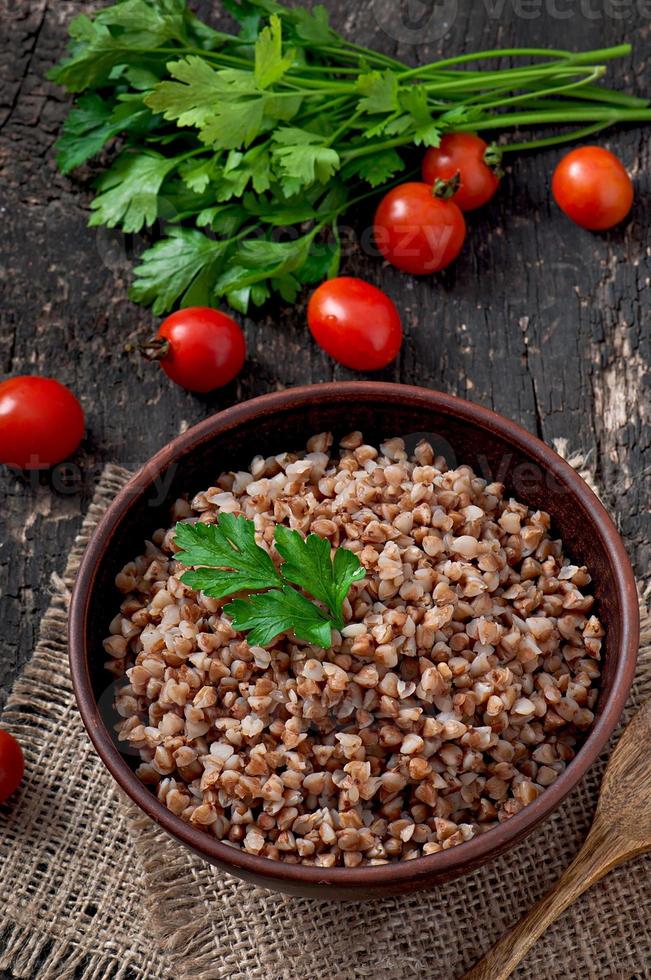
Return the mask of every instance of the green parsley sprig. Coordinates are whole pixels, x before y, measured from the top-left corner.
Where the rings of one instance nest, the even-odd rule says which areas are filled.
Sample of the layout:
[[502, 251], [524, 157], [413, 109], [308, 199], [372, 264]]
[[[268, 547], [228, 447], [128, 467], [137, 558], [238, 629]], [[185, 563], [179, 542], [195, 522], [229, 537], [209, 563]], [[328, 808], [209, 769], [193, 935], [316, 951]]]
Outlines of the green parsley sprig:
[[[403, 150], [411, 146], [437, 146], [445, 131], [502, 131], [554, 126], [554, 134], [490, 147], [490, 161], [498, 165], [500, 154], [577, 139], [618, 122], [651, 121], [648, 101], [601, 86], [606, 61], [629, 54], [629, 45], [584, 53], [545, 49], [492, 50], [450, 58], [412, 68], [394, 58], [347, 41], [330, 27], [324, 7], [288, 9], [273, 0], [222, 0], [222, 5], [239, 23], [238, 35], [212, 29], [187, 9], [186, 0], [120, 0], [90, 17], [82, 13], [70, 22], [70, 53], [48, 76], [78, 95], [57, 143], [57, 163], [65, 174], [98, 154], [112, 140], [119, 136], [121, 150], [107, 171], [99, 177], [90, 222], [135, 233], [158, 222], [163, 234], [141, 257], [129, 295], [161, 315], [176, 306], [229, 304], [241, 312], [265, 302], [273, 291], [291, 302], [303, 286], [337, 274], [341, 258], [338, 224], [343, 213], [401, 175], [408, 165]], [[491, 68], [496, 58], [511, 60], [511, 67]]]
[[[192, 588], [218, 599], [244, 593], [223, 607], [237, 631], [248, 633], [248, 641], [253, 645], [268, 646], [281, 632], [292, 631], [296, 637], [325, 648], [330, 647], [332, 630], [344, 628], [343, 604], [351, 585], [364, 578], [365, 572], [355, 553], [338, 547], [332, 556], [329, 542], [312, 533], [305, 538], [298, 532], [277, 524], [274, 531], [275, 548], [283, 561], [278, 569], [267, 551], [256, 543], [254, 523], [244, 517], [225, 513], [220, 515], [216, 524], [194, 523], [177, 523], [175, 530], [175, 542], [180, 549], [175, 556], [177, 560], [192, 569], [182, 574], [181, 581]], [[313, 598], [308, 599], [295, 585]]]

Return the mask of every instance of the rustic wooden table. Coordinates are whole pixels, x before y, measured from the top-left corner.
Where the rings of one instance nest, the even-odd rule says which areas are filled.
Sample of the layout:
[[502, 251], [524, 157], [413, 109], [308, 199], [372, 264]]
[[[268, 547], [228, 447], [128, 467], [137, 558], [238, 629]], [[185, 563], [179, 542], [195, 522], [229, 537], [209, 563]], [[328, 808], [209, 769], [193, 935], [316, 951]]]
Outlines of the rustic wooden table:
[[[250, 356], [237, 383], [209, 397], [195, 397], [172, 385], [156, 367], [135, 363], [122, 353], [126, 339], [146, 335], [154, 321], [126, 298], [131, 242], [86, 228], [88, 189], [83, 180], [61, 178], [52, 160], [52, 145], [68, 104], [68, 97], [43, 80], [45, 71], [63, 51], [66, 24], [73, 14], [95, 5], [64, 0], [0, 0], [0, 231], [2, 242], [0, 325], [1, 373], [38, 373], [56, 376], [79, 394], [88, 417], [87, 438], [68, 468], [30, 480], [3, 470], [0, 475], [0, 706], [20, 666], [29, 658], [48, 598], [50, 573], [61, 570], [104, 463], [111, 461], [135, 468], [184, 427], [233, 402], [282, 386], [352, 377], [309, 342], [302, 301], [294, 309], [275, 306], [245, 324]], [[556, 436], [589, 453], [640, 575], [648, 573], [651, 533], [648, 509], [651, 451], [648, 363], [651, 359], [649, 242], [651, 153], [648, 132], [635, 129], [610, 133], [606, 139], [636, 177], [637, 197], [631, 221], [609, 234], [593, 235], [570, 224], [550, 202], [549, 181], [557, 150], [516, 160], [494, 202], [470, 221], [469, 241], [459, 261], [444, 275], [417, 281], [384, 266], [360, 245], [347, 261], [346, 271], [382, 285], [396, 300], [403, 314], [407, 337], [399, 361], [381, 377], [433, 387], [464, 396], [511, 416], [550, 443]], [[616, 85], [643, 94], [651, 84], [651, 6], [641, 0], [499, 0], [449, 0], [401, 5], [395, 0], [326, 0], [336, 26], [349, 36], [415, 63], [446, 53], [518, 45], [594, 48], [631, 39], [634, 55], [611, 70]], [[369, 215], [355, 218], [360, 233]], [[220, 4], [200, 3], [201, 14]]]
[[[153, 318], [126, 298], [132, 244], [115, 235], [86, 228], [88, 184], [58, 175], [51, 148], [69, 98], [44, 80], [46, 69], [62, 54], [69, 17], [95, 5], [64, 0], [1, 0], [0, 172], [3, 301], [0, 305], [0, 351], [2, 374], [37, 373], [56, 376], [81, 396], [89, 424], [82, 448], [68, 467], [30, 480], [2, 470], [0, 521], [0, 704], [32, 648], [48, 598], [50, 574], [60, 570], [104, 464], [111, 460], [135, 468], [184, 427], [233, 402], [282, 386], [353, 377], [309, 342], [303, 300], [293, 308], [274, 306], [245, 324], [250, 356], [237, 383], [208, 397], [195, 397], [170, 384], [158, 367], [136, 363], [122, 352], [126, 339], [149, 334]], [[651, 358], [649, 249], [651, 148], [647, 130], [618, 130], [605, 138], [635, 176], [638, 191], [632, 218], [622, 228], [599, 236], [574, 227], [550, 201], [550, 171], [558, 157], [557, 149], [515, 160], [494, 203], [470, 219], [468, 242], [458, 262], [444, 274], [419, 281], [384, 266], [360, 244], [346, 262], [346, 271], [382, 285], [396, 300], [405, 320], [406, 339], [399, 361], [380, 376], [436, 388], [470, 398], [510, 416], [547, 441], [566, 436], [571, 447], [589, 451], [640, 575], [648, 572], [651, 526], [648, 512], [651, 447], [648, 365]], [[633, 55], [611, 69], [614, 84], [641, 94], [651, 84], [651, 8], [638, 0], [525, 0], [445, 0], [401, 5], [391, 0], [328, 1], [333, 22], [350, 37], [416, 63], [444, 53], [519, 45], [591, 48], [632, 40]], [[359, 233], [368, 222], [368, 214], [354, 218]], [[202, 2], [201, 14], [220, 5]]]

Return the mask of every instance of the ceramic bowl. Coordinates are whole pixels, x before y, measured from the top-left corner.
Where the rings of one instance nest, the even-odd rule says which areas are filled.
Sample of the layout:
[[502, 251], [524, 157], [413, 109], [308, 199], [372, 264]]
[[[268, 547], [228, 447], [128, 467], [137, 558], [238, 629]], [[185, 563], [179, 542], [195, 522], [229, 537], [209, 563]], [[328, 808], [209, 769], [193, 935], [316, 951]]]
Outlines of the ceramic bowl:
[[[429, 887], [471, 871], [518, 843], [555, 810], [603, 750], [622, 712], [634, 674], [639, 632], [636, 584], [623, 543], [604, 507], [576, 472], [551, 449], [513, 422], [475, 404], [430, 390], [381, 382], [352, 382], [314, 385], [269, 394], [232, 407], [197, 424], [159, 451], [130, 481], [111, 504], [86, 550], [75, 585], [70, 614], [70, 655], [73, 683], [81, 715], [99, 756], [123, 791], [169, 834], [223, 870], [272, 889], [326, 899], [372, 898]], [[169, 525], [169, 507], [176, 497], [211, 486], [220, 470], [245, 469], [254, 455], [302, 449], [310, 435], [327, 429], [340, 436], [360, 428], [369, 442], [400, 434], [411, 448], [423, 434], [454, 464], [468, 463], [480, 474], [503, 483], [521, 502], [548, 511], [574, 562], [587, 565], [593, 577], [598, 611], [606, 630], [602, 680], [594, 724], [573, 761], [549, 788], [531, 804], [499, 826], [459, 846], [415, 860], [379, 866], [329, 869], [287, 864], [250, 854], [221, 842], [173, 815], [133, 773], [138, 760], [124, 756], [114, 738], [102, 644], [118, 601], [114, 580], [116, 573], [142, 549], [143, 541], [158, 527]]]

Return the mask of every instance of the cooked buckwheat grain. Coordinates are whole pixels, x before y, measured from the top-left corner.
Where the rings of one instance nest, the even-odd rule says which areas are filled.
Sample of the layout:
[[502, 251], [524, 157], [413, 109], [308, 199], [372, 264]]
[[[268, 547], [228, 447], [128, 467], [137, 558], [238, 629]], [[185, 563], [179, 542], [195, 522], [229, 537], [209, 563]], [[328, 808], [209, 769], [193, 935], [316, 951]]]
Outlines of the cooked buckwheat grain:
[[276, 558], [272, 539], [276, 523], [317, 534], [358, 554], [367, 577], [352, 586], [344, 607], [346, 626], [326, 651], [283, 634], [269, 650], [249, 645], [221, 612], [222, 603], [182, 585], [172, 529], [157, 531], [141, 556], [125, 566], [115, 581], [124, 598], [104, 643], [109, 669], [121, 680], [116, 700], [119, 737], [143, 758], [138, 773], [172, 812], [230, 844], [269, 858], [324, 867], [370, 865], [417, 858], [462, 843], [515, 814], [545, 790], [565, 768], [593, 719], [603, 630], [584, 591], [591, 575], [564, 556], [562, 542], [550, 538], [550, 516], [504, 496], [503, 486], [478, 478], [467, 465], [451, 470], [424, 440], [409, 458], [401, 438], [389, 439], [376, 449], [354, 431], [341, 441], [339, 455], [330, 456], [332, 437], [326, 432], [309, 439], [306, 452], [254, 458], [249, 471], [222, 474], [215, 486], [175, 505], [170, 519], [213, 522], [221, 512], [241, 513], [255, 522], [258, 542]]

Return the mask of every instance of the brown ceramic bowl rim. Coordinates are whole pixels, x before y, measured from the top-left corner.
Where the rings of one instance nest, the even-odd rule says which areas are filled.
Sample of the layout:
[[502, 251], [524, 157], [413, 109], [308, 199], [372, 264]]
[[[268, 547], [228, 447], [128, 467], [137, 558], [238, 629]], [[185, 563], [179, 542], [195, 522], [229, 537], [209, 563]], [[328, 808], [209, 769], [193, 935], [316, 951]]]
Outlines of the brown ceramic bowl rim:
[[[346, 887], [396, 886], [432, 877], [451, 876], [477, 866], [519, 840], [555, 810], [603, 751], [624, 707], [634, 675], [639, 639], [639, 615], [636, 583], [621, 537], [600, 501], [570, 465], [544, 443], [517, 424], [485, 408], [453, 396], [418, 387], [392, 383], [355, 381], [308, 385], [268, 394], [235, 405], [202, 421], [162, 448], [119, 492], [96, 529], [82, 559], [71, 602], [69, 625], [69, 644], [72, 681], [81, 716], [100, 758], [124, 792], [156, 823], [198, 853], [241, 872], [267, 879], [270, 885], [288, 883]], [[550, 472], [575, 498], [585, 519], [590, 520], [611, 555], [622, 622], [621, 645], [611, 692], [596, 723], [572, 763], [542, 795], [503, 824], [454, 848], [405, 862], [355, 868], [325, 868], [288, 864], [251, 854], [218, 841], [170, 812], [135, 775], [116, 747], [98, 709], [89, 674], [86, 621], [98, 566], [116, 529], [132, 504], [171, 462], [194, 449], [205, 440], [259, 417], [311, 404], [345, 400], [363, 402], [396, 401], [414, 408], [434, 409], [488, 429], [524, 450], [545, 471]]]

